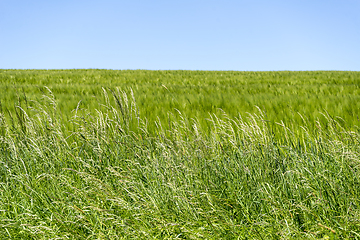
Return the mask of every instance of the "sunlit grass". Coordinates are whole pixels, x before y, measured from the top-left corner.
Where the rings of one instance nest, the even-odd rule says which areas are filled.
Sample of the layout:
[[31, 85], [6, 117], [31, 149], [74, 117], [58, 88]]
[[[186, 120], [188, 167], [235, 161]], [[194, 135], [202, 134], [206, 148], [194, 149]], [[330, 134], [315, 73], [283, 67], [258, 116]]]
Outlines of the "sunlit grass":
[[343, 121], [323, 111], [322, 120], [311, 122], [310, 115], [293, 114], [301, 120], [290, 125], [285, 121], [269, 121], [264, 110], [255, 107], [254, 112], [233, 117], [221, 111], [191, 119], [180, 111], [165, 109], [167, 118], [159, 118], [155, 123], [148, 120], [134, 92], [112, 88], [112, 90], [103, 89], [96, 108], [90, 110], [85, 103], [80, 102], [69, 113], [59, 109], [53, 93], [48, 89], [44, 89], [44, 95], [37, 101], [22, 101], [13, 113], [2, 111], [0, 118], [0, 236], [5, 239], [51, 239], [128, 239], [132, 238], [149, 239], [317, 239], [325, 238], [342, 239], [359, 239], [360, 221], [360, 197], [359, 166], [360, 140], [358, 128], [354, 125], [347, 128]]
[[[206, 118], [211, 114], [220, 114], [223, 110], [232, 118], [256, 112], [256, 106], [260, 107], [266, 115], [266, 119], [273, 122], [285, 121], [289, 125], [302, 125], [302, 119], [298, 116], [298, 112], [307, 118], [310, 130], [315, 128], [315, 120], [326, 121], [320, 113], [328, 112], [330, 116], [341, 116], [348, 126], [359, 125], [360, 93], [360, 72], [327, 71], [309, 72], [246, 72], [224, 71], [159, 71], [131, 70], [121, 71], [88, 69], [90, 70], [0, 70], [0, 97], [3, 107], [14, 113], [14, 106], [18, 105], [19, 97], [22, 102], [24, 94], [30, 99], [39, 100], [46, 91], [43, 86], [49, 86], [58, 100], [58, 109], [66, 123], [71, 117], [70, 113], [77, 105], [81, 99], [81, 108], [86, 108], [92, 113], [99, 108], [99, 104], [104, 104], [101, 97], [103, 92], [102, 88], [111, 89], [118, 87], [127, 92], [132, 88], [140, 113], [149, 123], [153, 123], [159, 118], [163, 121], [167, 120], [169, 112], [180, 111], [187, 118], [197, 118], [205, 128], [209, 126]], [[149, 124], [149, 131], [155, 132], [154, 124]], [[63, 127], [69, 128], [70, 124]]]

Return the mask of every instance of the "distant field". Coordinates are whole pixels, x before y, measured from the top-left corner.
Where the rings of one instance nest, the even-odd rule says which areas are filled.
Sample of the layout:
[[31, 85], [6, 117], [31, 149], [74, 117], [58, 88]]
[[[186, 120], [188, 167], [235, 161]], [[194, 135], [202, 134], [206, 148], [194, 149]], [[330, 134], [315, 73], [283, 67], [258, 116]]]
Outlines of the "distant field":
[[0, 239], [360, 239], [360, 131], [359, 126], [360, 104], [360, 72], [253, 72], [159, 71], [63, 70], [0, 70]]
[[254, 113], [258, 111], [256, 106], [266, 113], [267, 120], [278, 122], [282, 120], [289, 125], [296, 124], [304, 124], [298, 113], [304, 116], [310, 121], [306, 124], [313, 126], [316, 119], [322, 119], [321, 113], [327, 112], [333, 117], [342, 117], [348, 126], [359, 125], [360, 105], [360, 72], [332, 72], [328, 71], [308, 72], [243, 72], [221, 71], [162, 71], [128, 70], [124, 71], [102, 70], [0, 70], [0, 99], [3, 106], [12, 110], [18, 101], [18, 96], [23, 97], [23, 91], [28, 99], [36, 100], [41, 99], [45, 86], [49, 87], [54, 94], [64, 118], [69, 119], [73, 110], [81, 99], [81, 107], [92, 111], [99, 108], [99, 103], [103, 103], [102, 88], [111, 89], [118, 87], [126, 92], [133, 90], [141, 116], [146, 117], [151, 124], [159, 117], [162, 120], [167, 120], [168, 113], [176, 113], [175, 109], [177, 109], [188, 118], [197, 118], [205, 125], [210, 113], [219, 113], [220, 108], [231, 117], [246, 116], [246, 113]]

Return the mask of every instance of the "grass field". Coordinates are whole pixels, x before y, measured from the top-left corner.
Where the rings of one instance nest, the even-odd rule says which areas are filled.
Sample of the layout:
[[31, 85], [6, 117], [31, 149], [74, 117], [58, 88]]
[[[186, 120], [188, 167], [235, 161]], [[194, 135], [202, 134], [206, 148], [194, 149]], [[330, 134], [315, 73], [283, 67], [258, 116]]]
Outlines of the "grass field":
[[267, 120], [279, 122], [283, 121], [290, 125], [301, 125], [303, 121], [298, 112], [309, 120], [308, 124], [313, 126], [316, 120], [322, 120], [322, 114], [326, 111], [332, 116], [340, 116], [350, 126], [359, 125], [360, 93], [360, 72], [251, 72], [209, 71], [138, 71], [84, 70], [0, 70], [0, 99], [5, 107], [12, 109], [18, 104], [18, 97], [25, 93], [28, 99], [39, 100], [45, 91], [44, 86], [49, 87], [54, 94], [65, 122], [71, 118], [71, 113], [81, 99], [81, 108], [85, 108], [90, 110], [99, 109], [99, 103], [104, 103], [102, 96], [103, 89], [118, 87], [122, 90], [129, 93], [132, 88], [140, 114], [151, 123], [158, 119], [167, 120], [168, 113], [175, 113], [177, 109], [188, 118], [196, 118], [204, 125], [208, 124], [205, 119], [209, 117], [209, 113], [218, 113], [220, 108], [231, 117], [245, 116], [247, 112], [252, 113], [257, 112], [257, 106], [266, 113]]
[[252, 239], [360, 239], [360, 133], [359, 129], [360, 97], [360, 72], [263, 72], [165, 71], [57, 70], [0, 70], [0, 238], [5, 239]]

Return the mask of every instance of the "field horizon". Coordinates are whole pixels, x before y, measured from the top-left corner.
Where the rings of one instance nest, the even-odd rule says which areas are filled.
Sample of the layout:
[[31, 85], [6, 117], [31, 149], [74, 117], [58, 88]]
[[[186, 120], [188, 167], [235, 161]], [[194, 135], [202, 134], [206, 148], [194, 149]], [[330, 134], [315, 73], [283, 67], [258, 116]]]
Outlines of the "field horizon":
[[[224, 111], [231, 117], [253, 113], [259, 108], [266, 113], [268, 120], [277, 122], [286, 121], [290, 124], [299, 124], [303, 121], [298, 114], [305, 115], [312, 124], [326, 112], [333, 117], [339, 116], [350, 126], [359, 125], [360, 93], [360, 72], [338, 71], [271, 71], [267, 72], [211, 71], [163, 70], [159, 71], [145, 70], [124, 70], [72, 69], [68, 70], [0, 70], [0, 92], [2, 105], [14, 112], [14, 106], [25, 97], [34, 100], [39, 100], [45, 91], [44, 86], [49, 87], [59, 103], [58, 109], [63, 112], [69, 113], [76, 108], [80, 100], [82, 106], [90, 110], [98, 108], [105, 101], [101, 97], [104, 90], [119, 88], [123, 91], [133, 91], [142, 115], [147, 117], [149, 121], [153, 123], [159, 118], [166, 121], [168, 112], [173, 112], [179, 111], [190, 119], [207, 117], [211, 114]], [[63, 114], [65, 118], [68, 114]]]

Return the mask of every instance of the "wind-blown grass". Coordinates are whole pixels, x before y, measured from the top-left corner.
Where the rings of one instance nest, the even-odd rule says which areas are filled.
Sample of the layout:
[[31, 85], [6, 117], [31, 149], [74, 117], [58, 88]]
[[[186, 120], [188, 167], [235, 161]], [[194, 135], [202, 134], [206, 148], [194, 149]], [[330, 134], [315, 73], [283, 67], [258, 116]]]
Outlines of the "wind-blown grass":
[[[206, 131], [209, 126], [206, 120], [210, 113], [219, 115], [223, 109], [231, 119], [240, 115], [245, 116], [247, 112], [254, 114], [257, 110], [255, 106], [259, 106], [266, 115], [266, 119], [275, 122], [285, 121], [288, 126], [295, 125], [302, 125], [302, 119], [297, 113], [299, 112], [306, 118], [309, 130], [314, 130], [316, 120], [327, 122], [319, 113], [327, 111], [331, 116], [341, 116], [349, 128], [359, 124], [360, 106], [360, 72], [342, 71], [305, 71], [293, 72], [289, 71], [257, 72], [222, 71], [181, 71], [111, 70], [88, 69], [68, 70], [28, 70], [0, 69], [0, 99], [4, 108], [15, 114], [13, 110], [15, 105], [24, 100], [24, 94], [29, 99], [40, 101], [40, 97], [47, 91], [43, 86], [50, 87], [58, 100], [59, 115], [64, 119], [64, 127], [69, 129], [70, 112], [81, 102], [80, 106], [89, 110], [90, 114], [95, 114], [95, 109], [99, 108], [98, 103], [105, 104], [102, 100], [103, 89], [119, 87], [127, 92], [132, 88], [141, 115], [151, 123], [159, 119], [165, 122], [168, 118], [168, 112], [173, 112], [177, 109], [188, 118], [196, 118]], [[148, 130], [153, 133], [155, 129], [155, 124], [148, 124]]]
[[[360, 155], [360, 135], [355, 126], [352, 130], [346, 129], [328, 114], [323, 114], [328, 122], [316, 122], [317, 130], [309, 130], [306, 121], [301, 125], [290, 128], [284, 122], [276, 123], [267, 120], [262, 111], [237, 118], [228, 117], [225, 113], [219, 115], [209, 114], [210, 131], [203, 130], [199, 120], [183, 117], [180, 112], [169, 113], [167, 121], [156, 121], [155, 134], [148, 131], [149, 123], [140, 117], [134, 96], [118, 90], [104, 91], [105, 104], [91, 115], [80, 105], [73, 111], [70, 123], [65, 123], [58, 111], [56, 101], [50, 91], [41, 103], [37, 102], [17, 108], [16, 115], [6, 121], [4, 111], [0, 116], [0, 238], [23, 239], [29, 238], [38, 239], [129, 239], [133, 238], [146, 239], [314, 239], [327, 238], [360, 239]], [[71, 135], [64, 130], [63, 124], [70, 124], [72, 129]], [[275, 136], [274, 131], [283, 133]]]

